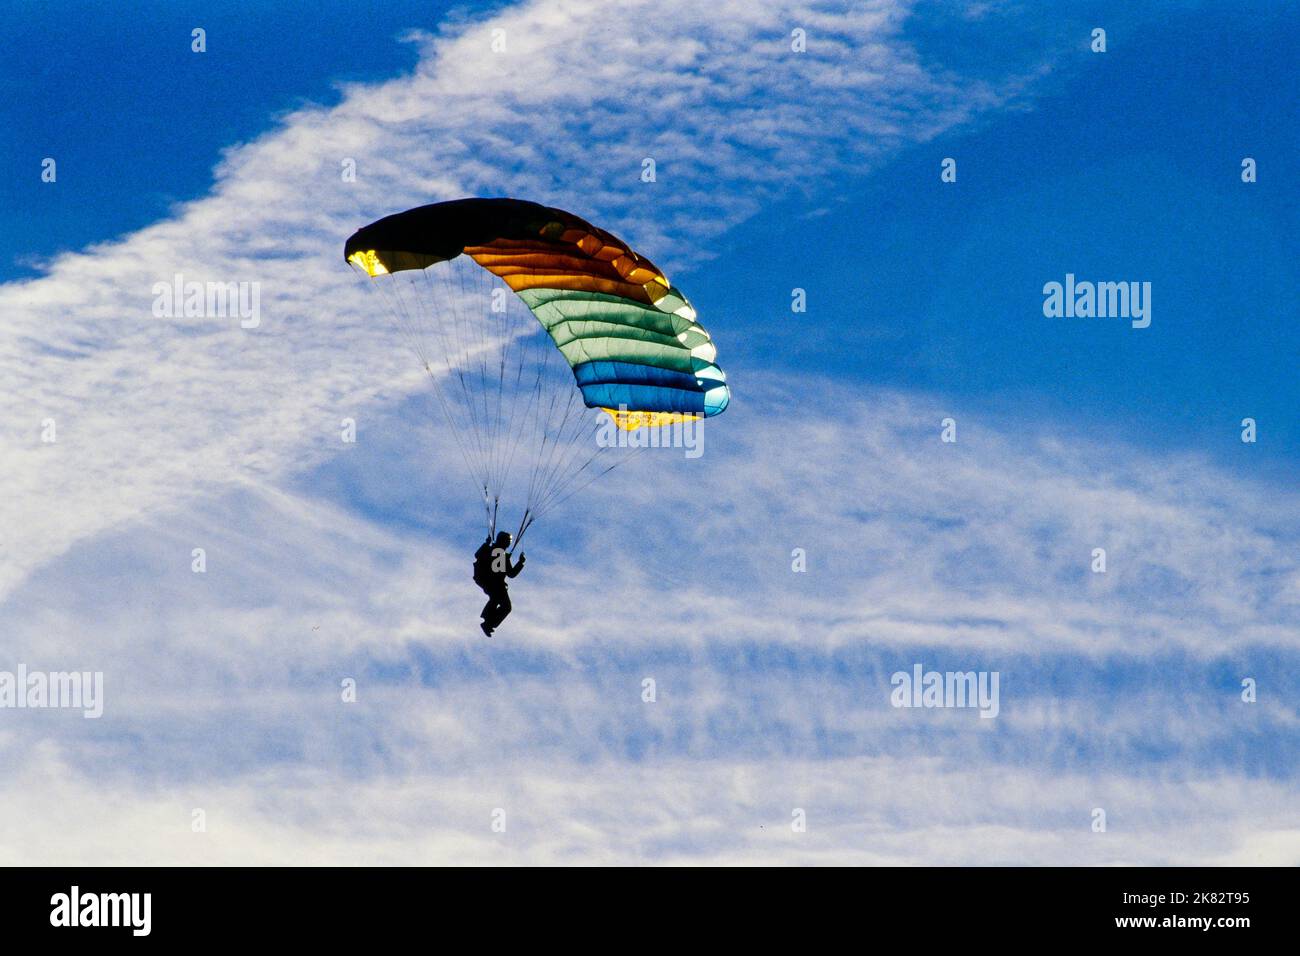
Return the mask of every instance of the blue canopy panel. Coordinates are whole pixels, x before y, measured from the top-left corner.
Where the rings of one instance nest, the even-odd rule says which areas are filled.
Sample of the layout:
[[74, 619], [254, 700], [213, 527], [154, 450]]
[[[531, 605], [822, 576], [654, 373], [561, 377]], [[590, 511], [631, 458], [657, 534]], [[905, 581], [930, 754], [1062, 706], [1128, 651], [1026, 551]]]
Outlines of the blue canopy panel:
[[630, 411], [653, 411], [676, 412], [694, 415], [706, 415], [705, 391], [699, 380], [692, 374], [632, 363], [600, 360], [574, 366], [574, 374], [587, 406], [614, 409], [625, 407]]

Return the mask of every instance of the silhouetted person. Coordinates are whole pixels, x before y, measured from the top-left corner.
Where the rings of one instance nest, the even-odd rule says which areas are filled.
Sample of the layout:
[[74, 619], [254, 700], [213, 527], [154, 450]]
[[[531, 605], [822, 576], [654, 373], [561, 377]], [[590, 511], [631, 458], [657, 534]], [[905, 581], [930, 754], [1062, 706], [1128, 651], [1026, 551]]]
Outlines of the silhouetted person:
[[473, 580], [489, 597], [481, 613], [482, 621], [481, 628], [486, 635], [491, 636], [493, 632], [510, 613], [512, 608], [508, 593], [507, 579], [517, 577], [525, 563], [525, 555], [521, 553], [519, 560], [512, 564], [508, 551], [513, 537], [505, 531], [498, 533], [494, 542], [489, 536], [475, 553]]

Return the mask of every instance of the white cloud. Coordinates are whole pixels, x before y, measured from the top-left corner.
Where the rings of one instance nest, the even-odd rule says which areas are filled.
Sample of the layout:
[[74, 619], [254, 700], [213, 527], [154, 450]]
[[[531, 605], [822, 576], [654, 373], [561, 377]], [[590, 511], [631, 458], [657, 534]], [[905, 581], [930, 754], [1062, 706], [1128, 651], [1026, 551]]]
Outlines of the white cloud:
[[[36, 667], [105, 668], [108, 701], [100, 722], [50, 711], [13, 714], [4, 760], [20, 765], [44, 753], [57, 807], [109, 793], [123, 817], [86, 826], [149, 828], [137, 852], [100, 834], [96, 860], [330, 860], [534, 862], [545, 860], [1169, 863], [1240, 858], [1258, 851], [1252, 832], [1286, 829], [1293, 802], [1295, 613], [1281, 589], [1252, 582], [1253, 568], [1295, 563], [1273, 534], [1295, 511], [1295, 500], [1274, 493], [1266, 510], [1229, 477], [1124, 449], [1064, 448], [968, 426], [958, 448], [941, 444], [927, 403], [899, 396], [839, 397], [829, 388], [817, 396], [835, 418], [793, 416], [753, 395], [695, 462], [658, 450], [613, 475], [533, 541], [529, 568], [513, 588], [518, 611], [491, 643], [474, 630], [480, 596], [468, 579], [469, 542], [446, 541], [447, 529], [477, 530], [454, 497], [436, 498], [448, 475], [409, 455], [409, 410], [374, 422], [350, 455], [298, 477], [292, 490], [247, 489], [95, 539], [39, 572], [0, 615], [12, 654]], [[988, 722], [969, 712], [896, 710], [888, 706], [889, 674], [918, 662], [943, 669], [997, 669], [1003, 676], [1000, 717]], [[1097, 589], [1068, 542], [1122, 528], [1142, 566], [1111, 565], [1117, 584]], [[427, 529], [376, 526], [395, 486], [434, 506]], [[34, 809], [21, 777], [0, 794], [0, 804], [33, 833], [61, 825], [54, 809]], [[1142, 590], [1145, 574], [1188, 579], [1176, 624]], [[219, 840], [189, 843], [188, 803], [222, 819]], [[494, 806], [507, 805], [521, 841], [494, 841], [483, 820]], [[805, 842], [789, 842], [788, 813], [802, 805], [817, 824]], [[670, 505], [701, 495], [721, 517], [713, 525]], [[834, 454], [842, 481], [809, 472], [805, 462]], [[196, 541], [209, 549], [208, 574], [192, 574], [187, 554]], [[789, 571], [790, 541], [809, 549], [809, 573]], [[1091, 834], [1088, 814], [1099, 805], [1112, 820], [1108, 835]], [[1242, 676], [1261, 681], [1259, 704], [1239, 701]], [[339, 702], [342, 677], [358, 679], [358, 704]], [[645, 676], [658, 682], [657, 703], [640, 700]], [[1146, 509], [1104, 508], [1135, 494]], [[981, 575], [965, 572], [971, 554], [985, 562]]]
[[[1066, 773], [1050, 780], [1016, 771], [943, 773], [934, 764], [862, 758], [826, 761], [667, 761], [641, 765], [556, 762], [520, 764], [507, 779], [490, 770], [429, 777], [397, 776], [366, 779], [312, 770], [226, 782], [156, 788], [135, 780], [111, 791], [84, 785], [52, 752], [42, 751], [21, 771], [0, 822], [0, 863], [225, 865], [558, 864], [799, 864], [950, 865], [1297, 864], [1299, 835], [1285, 809], [1291, 794], [1274, 783], [1256, 782], [1246, 793], [1234, 782], [1211, 778], [1182, 783], [1123, 776], [1109, 781], [1102, 803], [1109, 812], [1106, 833], [1089, 828], [1098, 791], [1090, 778]], [[206, 833], [190, 831], [195, 808], [206, 813]], [[807, 831], [792, 832], [794, 809], [806, 811]], [[505, 833], [490, 829], [496, 809], [505, 810]]]

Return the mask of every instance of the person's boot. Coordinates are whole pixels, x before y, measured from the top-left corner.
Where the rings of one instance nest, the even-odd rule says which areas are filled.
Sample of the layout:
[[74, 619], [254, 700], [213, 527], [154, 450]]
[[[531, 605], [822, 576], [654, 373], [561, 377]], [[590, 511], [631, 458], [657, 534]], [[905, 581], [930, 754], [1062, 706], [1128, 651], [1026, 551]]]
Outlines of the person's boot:
[[481, 628], [486, 636], [491, 637], [494, 629], [488, 626], [487, 621], [484, 619], [481, 623]]

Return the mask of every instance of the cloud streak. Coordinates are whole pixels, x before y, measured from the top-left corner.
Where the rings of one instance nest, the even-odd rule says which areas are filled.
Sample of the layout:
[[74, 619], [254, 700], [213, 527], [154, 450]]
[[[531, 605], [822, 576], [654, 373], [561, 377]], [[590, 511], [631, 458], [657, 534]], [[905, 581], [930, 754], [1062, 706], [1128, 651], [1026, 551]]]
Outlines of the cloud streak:
[[[782, 416], [780, 396], [753, 396], [697, 461], [650, 450], [539, 539], [503, 639], [487, 645], [471, 627], [481, 598], [467, 579], [467, 548], [413, 527], [380, 529], [372, 516], [395, 484], [428, 501], [446, 477], [414, 460], [396, 475], [374, 467], [408, 460], [410, 411], [399, 408], [347, 457], [299, 475], [294, 491], [246, 490], [209, 499], [202, 507], [102, 537], [44, 569], [2, 615], [15, 652], [34, 666], [57, 660], [107, 668], [108, 713], [96, 726], [31, 711], [6, 750], [44, 755], [60, 793], [89, 779], [163, 828], [182, 826], [140, 783], [224, 817], [221, 839], [186, 846], [205, 859], [294, 859], [292, 840], [312, 859], [547, 861], [1061, 862], [1104, 863], [1291, 859], [1297, 735], [1295, 613], [1284, 582], [1297, 571], [1269, 516], [1295, 515], [1295, 500], [1273, 493], [1268, 509], [1230, 499], [1243, 485], [1209, 469], [1120, 449], [1066, 448], [971, 427], [956, 447], [939, 443], [936, 412], [918, 399], [882, 393], [869, 401], [824, 393], [836, 417]], [[889, 675], [917, 663], [936, 669], [990, 669], [1002, 674], [1001, 715], [990, 722], [963, 711], [898, 711], [888, 705]], [[1116, 585], [1094, 586], [1086, 544], [1121, 527], [1130, 542], [1111, 563]], [[1188, 579], [1177, 615], [1149, 599], [1148, 577]], [[486, 820], [495, 806], [520, 816], [520, 838], [494, 842]], [[844, 481], [810, 485], [806, 463], [835, 451]], [[669, 506], [700, 495], [721, 515], [716, 526]], [[817, 822], [815, 836], [792, 844], [788, 814], [798, 806]], [[431, 526], [471, 528], [450, 498], [426, 518]], [[209, 573], [190, 573], [187, 549], [197, 541], [209, 548]], [[790, 544], [808, 549], [809, 572], [790, 571]], [[358, 813], [370, 822], [353, 834], [328, 823]], [[358, 704], [340, 703], [339, 680], [358, 680]], [[1096, 806], [1114, 821], [1107, 835], [1088, 830]], [[1242, 678], [1260, 681], [1260, 702], [1241, 702]], [[1139, 522], [1109, 501], [1146, 500]], [[1270, 587], [1250, 582], [1256, 565], [1279, 571]], [[254, 797], [265, 790], [287, 795], [292, 812]], [[657, 701], [642, 701], [644, 679], [656, 681]], [[427, 800], [440, 808], [435, 823], [417, 811]], [[23, 799], [18, 781], [3, 800]]]

